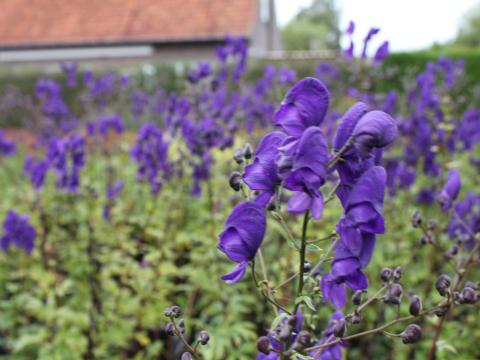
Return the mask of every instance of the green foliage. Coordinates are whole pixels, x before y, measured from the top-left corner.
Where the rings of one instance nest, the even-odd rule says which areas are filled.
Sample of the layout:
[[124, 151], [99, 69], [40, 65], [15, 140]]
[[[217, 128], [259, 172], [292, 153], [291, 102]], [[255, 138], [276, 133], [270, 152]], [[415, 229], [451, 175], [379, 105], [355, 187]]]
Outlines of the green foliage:
[[478, 4], [473, 8], [471, 9], [465, 17], [462, 23], [456, 38], [453, 43], [461, 46], [476, 47], [480, 46], [480, 39], [479, 35], [480, 31], [480, 5]]
[[286, 50], [325, 50], [330, 49], [334, 50], [339, 49], [340, 32], [338, 23], [339, 19], [339, 14], [337, 9], [333, 0], [315, 0], [310, 7], [304, 9], [283, 29], [282, 33], [284, 44]]

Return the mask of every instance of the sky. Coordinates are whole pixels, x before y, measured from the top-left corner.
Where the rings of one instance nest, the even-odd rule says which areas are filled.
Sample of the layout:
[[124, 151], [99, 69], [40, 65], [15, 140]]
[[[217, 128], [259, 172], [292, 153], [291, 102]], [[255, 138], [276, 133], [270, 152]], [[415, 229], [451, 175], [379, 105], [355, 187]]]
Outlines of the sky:
[[[396, 51], [416, 50], [428, 47], [436, 42], [444, 42], [455, 37], [463, 16], [476, 5], [480, 3], [480, 0], [337, 0], [337, 5], [340, 11], [340, 25], [344, 30], [350, 20], [356, 21], [357, 27], [356, 32], [360, 41], [371, 26], [382, 28], [376, 40], [378, 41], [389, 40], [391, 50]], [[280, 26], [289, 22], [301, 8], [310, 5], [313, 0], [276, 0], [277, 6], [277, 15]]]

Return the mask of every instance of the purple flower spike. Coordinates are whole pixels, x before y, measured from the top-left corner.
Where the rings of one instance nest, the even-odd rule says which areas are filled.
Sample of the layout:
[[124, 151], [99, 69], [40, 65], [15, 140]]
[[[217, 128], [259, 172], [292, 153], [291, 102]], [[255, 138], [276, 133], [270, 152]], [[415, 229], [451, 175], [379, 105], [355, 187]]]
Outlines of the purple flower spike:
[[318, 79], [312, 78], [305, 78], [296, 83], [289, 91], [282, 102], [280, 108], [275, 115], [275, 125], [279, 126], [289, 135], [299, 137], [305, 129], [311, 126], [319, 126], [323, 120], [328, 109], [329, 103], [329, 94], [327, 88]]
[[259, 205], [254, 202], [249, 201], [240, 204], [235, 207], [226, 221], [224, 231], [219, 235], [220, 241], [216, 247], [221, 251], [232, 261], [239, 264], [229, 273], [221, 277], [228, 283], [236, 283], [242, 279], [250, 261], [254, 259], [256, 253], [262, 242], [265, 233], [266, 225], [266, 221], [265, 210]]
[[376, 110], [367, 113], [359, 120], [352, 134], [355, 137], [354, 144], [360, 156], [367, 157], [373, 148], [379, 148], [384, 147], [393, 142], [397, 134], [397, 127], [393, 118], [384, 112]]
[[19, 248], [23, 248], [28, 255], [33, 251], [36, 236], [36, 232], [29, 222], [29, 217], [26, 215], [21, 216], [13, 210], [9, 210], [5, 218], [3, 225], [4, 233], [0, 240], [0, 246], [3, 251], [8, 251], [10, 245], [14, 245]]
[[243, 179], [250, 189], [260, 191], [260, 194], [255, 201], [262, 206], [266, 206], [275, 192], [275, 188], [282, 182], [279, 176], [278, 177], [276, 160], [279, 152], [278, 150], [279, 146], [283, 143], [286, 138], [286, 135], [278, 131], [267, 134], [260, 142], [256, 148], [254, 155], [254, 162], [246, 167]]
[[448, 173], [446, 181], [438, 197], [439, 202], [443, 211], [448, 210], [451, 206], [453, 202], [458, 196], [461, 186], [461, 178], [459, 172], [455, 169], [451, 169]]
[[355, 27], [355, 23], [352, 21], [350, 21], [348, 26], [346, 30], [346, 32], [348, 35], [352, 35], [354, 33]]
[[373, 61], [375, 65], [379, 65], [381, 63], [388, 57], [389, 53], [389, 42], [387, 41], [385, 41], [377, 50], [374, 56], [374, 57]]

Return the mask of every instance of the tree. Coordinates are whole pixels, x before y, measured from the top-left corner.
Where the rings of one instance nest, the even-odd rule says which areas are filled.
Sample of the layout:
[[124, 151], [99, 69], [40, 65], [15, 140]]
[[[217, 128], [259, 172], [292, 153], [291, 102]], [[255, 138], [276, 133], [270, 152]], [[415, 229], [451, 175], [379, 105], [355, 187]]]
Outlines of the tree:
[[339, 27], [339, 13], [334, 0], [314, 0], [311, 6], [301, 10], [297, 16], [284, 28], [283, 33], [284, 46], [286, 50], [312, 50], [339, 49], [339, 42], [341, 34]]
[[465, 46], [480, 46], [480, 4], [479, 4], [471, 10], [464, 20], [461, 26], [458, 34], [454, 42], [455, 44]]

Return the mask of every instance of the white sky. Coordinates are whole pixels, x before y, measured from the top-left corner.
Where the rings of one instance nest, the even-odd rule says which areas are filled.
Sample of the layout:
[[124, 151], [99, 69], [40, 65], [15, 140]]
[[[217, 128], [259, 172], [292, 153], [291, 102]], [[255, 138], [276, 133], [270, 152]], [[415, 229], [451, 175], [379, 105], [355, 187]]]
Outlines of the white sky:
[[[373, 26], [381, 28], [381, 32], [377, 36], [376, 41], [390, 40], [390, 47], [393, 51], [412, 50], [428, 47], [435, 42], [443, 42], [454, 37], [461, 22], [461, 18], [476, 5], [480, 3], [480, 0], [337, 0], [337, 5], [341, 13], [340, 22], [342, 29], [346, 28], [349, 20], [353, 20], [357, 26], [355, 31], [359, 40], [364, 37], [369, 28]], [[278, 21], [282, 25], [286, 24], [301, 8], [309, 5], [313, 0], [276, 0]]]

